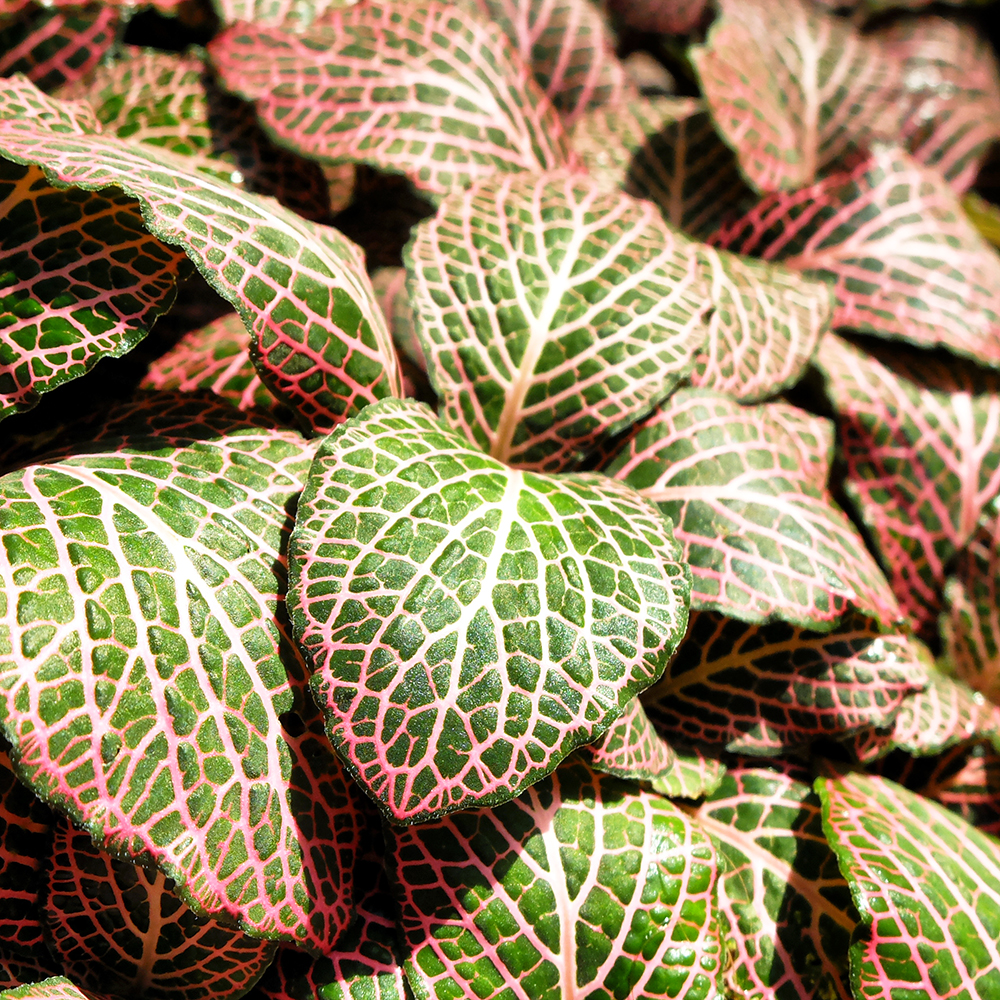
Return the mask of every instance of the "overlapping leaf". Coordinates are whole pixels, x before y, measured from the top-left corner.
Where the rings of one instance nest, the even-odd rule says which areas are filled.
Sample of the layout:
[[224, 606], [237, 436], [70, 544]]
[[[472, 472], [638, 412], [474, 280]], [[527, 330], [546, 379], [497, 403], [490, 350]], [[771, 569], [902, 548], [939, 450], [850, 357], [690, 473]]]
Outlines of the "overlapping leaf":
[[1000, 257], [972, 227], [947, 183], [934, 171], [919, 164], [902, 151], [878, 145], [869, 158], [791, 194], [778, 193], [763, 199], [749, 215], [725, 227], [715, 239], [720, 246], [778, 261], [831, 283], [837, 299], [832, 324], [890, 338], [906, 339], [922, 347], [940, 346], [993, 367], [1000, 367]]
[[678, 761], [672, 747], [656, 730], [638, 699], [634, 699], [626, 708], [622, 716], [594, 743], [581, 749], [581, 753], [595, 770], [632, 780], [651, 781], [667, 779]]
[[349, 0], [212, 0], [213, 7], [222, 24], [227, 25], [242, 21], [266, 27], [279, 27], [289, 30], [306, 30], [318, 19], [322, 19], [329, 11], [351, 5]]
[[606, 191], [587, 177], [558, 173], [485, 181], [445, 199], [436, 217], [421, 224], [407, 249], [410, 301], [432, 382], [442, 398], [444, 419], [487, 453], [516, 466], [554, 471], [572, 467], [603, 438], [623, 429], [668, 395], [691, 369], [694, 354], [706, 339], [705, 302], [695, 246], [665, 225], [651, 204]]
[[261, 118], [278, 140], [305, 155], [331, 162], [351, 160], [407, 175], [418, 188], [440, 196], [490, 174], [558, 168], [566, 163], [568, 154], [559, 117], [499, 27], [474, 16], [465, 5], [408, 1], [389, 4], [370, 2], [328, 14], [301, 35], [250, 25], [236, 25], [215, 38], [209, 50], [226, 88], [255, 103]]
[[33, 983], [27, 984], [0, 994], [3, 1000], [109, 1000], [109, 998], [81, 989], [65, 977], [57, 976]]
[[89, 835], [62, 819], [56, 824], [44, 914], [52, 947], [64, 970], [79, 985], [125, 997], [139, 996], [153, 1000], [198, 1000], [202, 998], [239, 996], [251, 986], [271, 961], [275, 946], [213, 921], [200, 918], [176, 896], [164, 875], [112, 857], [95, 847]]
[[517, 799], [491, 810], [477, 809], [407, 829], [389, 828], [390, 872], [402, 910], [402, 929], [409, 952], [406, 970], [418, 996], [537, 997], [588, 997], [599, 1000], [625, 996], [695, 1000], [715, 996], [721, 965], [715, 906], [716, 858], [710, 840], [687, 815], [662, 798], [576, 764], [565, 765]]
[[603, 733], [635, 695], [658, 676], [686, 627], [689, 579], [667, 521], [634, 491], [593, 474], [553, 477], [513, 470], [476, 450], [419, 403], [388, 400], [369, 407], [323, 442], [300, 501], [290, 556], [289, 604], [295, 629], [315, 668], [313, 691], [326, 712], [329, 736], [355, 776], [392, 819], [413, 823], [450, 810], [506, 801], [552, 770], [567, 753]]
[[780, 770], [742, 766], [730, 769], [719, 789], [693, 813], [699, 827], [714, 838], [720, 859], [719, 898], [723, 940], [730, 953], [725, 979], [730, 995], [751, 998], [792, 997], [822, 997], [852, 1000], [848, 977], [848, 947], [859, 918], [823, 830], [820, 803], [809, 785]]
[[868, 729], [889, 726], [907, 695], [925, 688], [928, 681], [924, 664], [903, 634], [882, 635], [874, 620], [850, 614], [828, 634], [816, 633], [781, 622], [764, 625], [752, 625], [711, 612], [695, 612], [687, 636], [661, 680], [641, 696], [648, 715], [664, 734], [690, 742], [724, 745], [728, 751], [769, 755], [819, 739], [835, 739]]
[[[8, 955], [0, 944], [0, 989], [5, 991], [25, 985], [39, 982], [57, 975], [59, 971], [51, 961], [19, 955]], [[0, 996], [10, 996], [7, 992]]]
[[165, 243], [182, 245], [217, 291], [237, 308], [254, 337], [254, 357], [265, 383], [292, 404], [300, 419], [317, 429], [328, 428], [371, 400], [400, 391], [397, 361], [386, 326], [365, 273], [360, 250], [336, 230], [308, 222], [272, 200], [247, 193], [222, 180], [191, 171], [182, 156], [100, 135], [63, 135], [50, 131], [41, 120], [26, 118], [0, 121], [0, 143], [7, 158], [42, 166], [55, 181], [89, 190], [119, 185], [142, 203], [146, 227]]
[[972, 538], [986, 504], [1000, 492], [1000, 377], [969, 365], [946, 365], [919, 352], [870, 344], [864, 349], [832, 335], [825, 338], [816, 361], [826, 380], [826, 392], [838, 415], [841, 447], [847, 465], [845, 488], [875, 542], [899, 602], [916, 627], [934, 626], [950, 561]]
[[887, 104], [897, 86], [898, 65], [883, 56], [875, 42], [861, 35], [851, 24], [805, 0], [722, 0], [721, 15], [713, 23], [704, 46], [695, 46], [691, 53], [706, 98], [721, 133], [736, 152], [746, 178], [761, 191], [794, 191], [813, 182], [823, 169], [838, 160], [855, 144], [863, 145], [886, 127]]
[[709, 7], [707, 0], [606, 0], [610, 9], [620, 16], [626, 25], [638, 31], [662, 34], [686, 34], [698, 27], [706, 17]]
[[921, 999], [950, 995], [985, 1000], [993, 996], [1000, 981], [1000, 842], [978, 831], [964, 819], [886, 779], [860, 773], [847, 773], [815, 782], [823, 807], [823, 825], [869, 934], [852, 948], [852, 984], [855, 994], [876, 1000], [903, 995]]
[[990, 243], [996, 247], [1000, 247], [1000, 208], [986, 200], [974, 192], [969, 192], [962, 200], [962, 208], [978, 232]]
[[645, 421], [607, 468], [608, 474], [635, 487], [669, 516], [693, 575], [692, 607], [756, 623], [779, 620], [806, 627], [829, 631], [850, 606], [888, 625], [898, 617], [898, 609], [887, 584], [856, 530], [817, 482], [816, 472], [800, 456], [800, 443], [781, 422], [770, 417], [770, 406], [743, 407], [730, 397], [710, 390], [684, 389], [674, 394], [654, 415]]
[[201, 407], [196, 401], [174, 432], [150, 436], [149, 425], [163, 420], [155, 412], [129, 439], [89, 445], [85, 454], [27, 467], [0, 480], [0, 711], [19, 771], [43, 797], [63, 808], [113, 853], [157, 862], [192, 908], [233, 918], [254, 935], [290, 940], [319, 951], [329, 946], [350, 919], [350, 888], [343, 881], [359, 831], [346, 779], [316, 725], [304, 687], [305, 669], [291, 644], [283, 617], [284, 549], [291, 526], [289, 515], [312, 451], [294, 431], [259, 430], [231, 409], [227, 432], [197, 433]]
[[672, 798], [697, 800], [716, 791], [722, 781], [727, 769], [720, 760], [697, 748], [680, 748], [675, 750], [674, 764], [668, 772], [650, 781], [651, 786], [659, 793]]

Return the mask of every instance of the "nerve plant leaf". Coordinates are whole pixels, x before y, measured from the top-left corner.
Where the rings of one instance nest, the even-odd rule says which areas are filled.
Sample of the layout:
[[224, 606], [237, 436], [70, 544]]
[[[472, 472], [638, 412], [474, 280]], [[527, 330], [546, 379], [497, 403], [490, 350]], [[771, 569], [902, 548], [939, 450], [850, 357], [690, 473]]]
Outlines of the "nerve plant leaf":
[[715, 792], [720, 785], [727, 770], [726, 766], [717, 758], [698, 748], [676, 748], [675, 753], [675, 761], [670, 770], [661, 776], [650, 781], [651, 787], [660, 794], [673, 798], [696, 800]]
[[308, 29], [318, 19], [322, 18], [328, 11], [351, 5], [351, 0], [212, 0], [212, 5], [221, 23], [227, 25], [242, 21], [268, 27], [280, 27], [287, 30], [299, 31]]
[[623, 20], [626, 25], [640, 32], [659, 34], [686, 34], [697, 28], [704, 18], [709, 8], [708, 0], [607, 0], [608, 7]]
[[358, 836], [356, 810], [344, 776], [322, 735], [304, 687], [306, 672], [290, 641], [283, 615], [284, 555], [294, 503], [312, 451], [293, 431], [255, 429], [232, 409], [227, 434], [149, 436], [141, 425], [135, 438], [91, 444], [84, 453], [28, 467], [0, 478], [0, 713], [18, 773], [44, 798], [67, 812], [110, 852], [155, 864], [176, 882], [181, 899], [200, 912], [225, 916], [256, 936], [288, 940], [321, 952], [350, 921], [350, 885], [343, 882]]
[[56, 823], [45, 906], [45, 917], [52, 949], [66, 973], [82, 986], [124, 997], [141, 997], [150, 1000], [184, 1000], [238, 996], [248, 990], [270, 962], [276, 945], [249, 937], [239, 930], [199, 917], [177, 897], [164, 875], [115, 858], [95, 847], [89, 835], [62, 818]]
[[721, 963], [715, 908], [716, 856], [709, 839], [685, 813], [662, 798], [577, 764], [566, 764], [513, 801], [492, 809], [474, 809], [406, 829], [387, 827], [391, 877], [402, 908], [402, 929], [408, 950], [406, 973], [419, 997], [585, 997], [602, 1000], [626, 996], [694, 1000], [716, 996]]
[[831, 334], [823, 340], [816, 362], [825, 379], [827, 396], [837, 413], [842, 452], [847, 465], [845, 488], [873, 539], [900, 604], [916, 628], [933, 627], [942, 603], [942, 592], [950, 563], [972, 538], [986, 504], [1000, 492], [1000, 377], [969, 365], [945, 364], [916, 351], [869, 344], [863, 349]]
[[846, 773], [815, 781], [823, 808], [823, 825], [868, 933], [852, 946], [852, 985], [857, 996], [882, 1000], [903, 994], [917, 998], [962, 995], [974, 1000], [988, 1000], [1000, 985], [1000, 842], [980, 832], [962, 818], [888, 780], [860, 773]]
[[829, 633], [821, 634], [780, 622], [755, 626], [708, 611], [692, 613], [688, 633], [660, 681], [641, 695], [646, 714], [667, 738], [722, 746], [730, 752], [771, 755], [821, 739], [839, 739], [861, 731], [889, 726], [907, 696], [922, 689], [929, 683], [924, 663], [904, 634], [884, 635], [873, 619], [850, 614]]
[[[7, 954], [0, 943], [0, 989], [5, 991], [26, 985], [40, 982], [58, 975], [59, 971], [51, 959], [42, 959], [29, 957], [18, 954]], [[9, 997], [11, 993], [3, 992], [0, 996]]]
[[628, 426], [668, 395], [690, 371], [694, 354], [706, 340], [706, 302], [694, 245], [667, 227], [651, 204], [606, 191], [587, 177], [560, 173], [490, 179], [446, 198], [436, 216], [420, 224], [406, 251], [410, 302], [432, 383], [441, 397], [443, 418], [491, 456], [517, 466], [556, 472], [573, 466], [601, 440]]
[[771, 413], [775, 403], [745, 408], [729, 396], [708, 390], [684, 389], [676, 393], [641, 425], [605, 471], [657, 503], [671, 521], [693, 575], [692, 609], [716, 611], [754, 624], [777, 620], [828, 632], [851, 607], [889, 626], [900, 616], [891, 591], [856, 530], [817, 481], [816, 471], [801, 458], [799, 441]]
[[678, 762], [673, 749], [652, 724], [639, 700], [635, 698], [626, 708], [622, 716], [597, 740], [580, 751], [594, 770], [624, 778], [641, 781], [653, 781], [666, 779]]
[[120, 186], [142, 203], [146, 228], [167, 244], [180, 244], [220, 295], [236, 307], [254, 338], [254, 359], [266, 383], [292, 405], [301, 420], [315, 429], [327, 429], [373, 399], [400, 391], [398, 365], [385, 322], [366, 275], [360, 250], [335, 229], [310, 223], [270, 199], [244, 192], [224, 181], [190, 170], [183, 157], [101, 135], [64, 135], [52, 132], [44, 122], [27, 117], [0, 121], [0, 143], [7, 158], [44, 167], [53, 181], [89, 190]]
[[329, 736], [353, 774], [393, 821], [418, 822], [454, 809], [505, 802], [550, 771], [572, 750], [602, 734], [635, 695], [657, 677], [685, 631], [689, 580], [666, 520], [634, 491], [592, 473], [552, 477], [512, 469], [476, 450], [416, 401], [386, 401], [369, 407], [322, 443], [300, 501], [290, 554], [289, 606], [296, 636], [313, 661], [313, 692], [326, 713]]
[[719, 892], [721, 935], [730, 955], [725, 978], [731, 997], [821, 997], [851, 1000], [848, 972], [848, 947], [859, 918], [848, 887], [824, 834], [819, 800], [809, 785], [780, 770], [742, 766], [729, 769], [719, 789], [692, 813], [698, 827], [713, 837], [720, 863]]
[[993, 367], [1000, 367], [1000, 257], [972, 227], [950, 187], [935, 171], [922, 166], [900, 150], [878, 146], [868, 158], [791, 194], [777, 193], [762, 200], [746, 217], [724, 227], [713, 241], [722, 247], [780, 262], [831, 283], [837, 300], [832, 325], [910, 342], [922, 347], [941, 347]]
[[35, 983], [31, 983], [3, 992], [0, 996], [3, 1000], [110, 1000], [110, 998], [81, 989], [65, 977], [56, 976]]
[[277, 140], [302, 154], [329, 162], [348, 160], [407, 175], [418, 188], [440, 196], [490, 174], [559, 168], [567, 163], [567, 150], [559, 117], [500, 28], [479, 18], [464, 4], [406, 1], [387, 4], [372, 1], [329, 13], [299, 35], [247, 24], [237, 25], [217, 36], [209, 47], [213, 61], [227, 89], [256, 104], [260, 116]]

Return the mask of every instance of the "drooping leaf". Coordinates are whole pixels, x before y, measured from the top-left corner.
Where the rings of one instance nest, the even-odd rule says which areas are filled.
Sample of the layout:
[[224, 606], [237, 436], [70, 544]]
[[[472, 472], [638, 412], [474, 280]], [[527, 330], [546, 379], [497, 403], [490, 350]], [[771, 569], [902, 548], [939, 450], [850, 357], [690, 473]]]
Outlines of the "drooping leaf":
[[149, 389], [187, 391], [206, 389], [231, 402], [241, 410], [257, 407], [273, 409], [279, 404], [273, 394], [263, 385], [250, 357], [250, 337], [238, 313], [230, 313], [200, 329], [188, 333], [172, 348], [153, 362], [140, 386]]
[[829, 633], [821, 634], [780, 622], [754, 626], [713, 612], [694, 612], [686, 637], [661, 680], [641, 696], [647, 713], [662, 733], [689, 742], [720, 745], [732, 752], [771, 755], [821, 739], [838, 739], [869, 728], [884, 728], [891, 723], [905, 698], [928, 684], [926, 669], [904, 634], [883, 635], [874, 620], [850, 614]]
[[606, 0], [610, 9], [620, 16], [626, 25], [638, 31], [659, 34], [686, 34], [698, 27], [705, 18], [710, 6], [707, 0]]
[[290, 403], [300, 420], [318, 430], [327, 429], [373, 399], [400, 391], [397, 361], [386, 326], [366, 275], [360, 250], [335, 229], [310, 223], [272, 200], [245, 192], [224, 181], [190, 170], [183, 157], [101, 135], [63, 135], [50, 131], [43, 122], [27, 117], [0, 121], [0, 145], [6, 158], [42, 166], [55, 181], [89, 190], [118, 185], [142, 203], [146, 227], [166, 244], [181, 244], [212, 286], [236, 307], [254, 338], [253, 357], [266, 384]]
[[23, 73], [44, 90], [51, 90], [86, 75], [95, 68], [114, 43], [120, 16], [114, 5], [102, 2], [62, 8], [58, 5], [27, 5], [10, 23], [0, 23], [0, 78]]
[[670, 223], [693, 236], [703, 239], [715, 231], [727, 213], [751, 207], [755, 199], [741, 176], [736, 158], [719, 136], [702, 102], [687, 98], [660, 97], [637, 99], [588, 113], [576, 123], [571, 136], [573, 147], [593, 176], [604, 183], [622, 188], [631, 196], [653, 200]]
[[888, 625], [898, 619], [898, 610], [888, 586], [853, 526], [825, 491], [816, 485], [816, 473], [799, 458], [799, 444], [780, 421], [769, 418], [769, 404], [746, 408], [724, 394], [707, 390], [681, 389], [641, 425], [606, 472], [636, 488], [669, 516], [693, 575], [692, 608], [716, 611], [754, 624], [778, 620], [823, 631], [833, 628], [850, 606]]
[[653, 206], [601, 188], [586, 177], [561, 173], [490, 179], [446, 198], [436, 217], [421, 224], [406, 251], [409, 297], [431, 380], [442, 400], [444, 420], [493, 457], [520, 467], [558, 471], [572, 467], [602, 439], [626, 427], [670, 393], [687, 373], [707, 334], [700, 267], [693, 245], [665, 225]]
[[89, 835], [62, 818], [55, 825], [52, 859], [48, 870], [45, 915], [51, 946], [65, 973], [82, 986], [124, 997], [142, 997], [151, 1000], [199, 1000], [210, 997], [234, 997], [246, 992], [271, 961], [275, 945], [198, 916], [177, 897], [164, 875], [115, 858], [95, 847]]
[[945, 364], [920, 352], [869, 343], [863, 348], [832, 335], [825, 337], [816, 361], [825, 378], [827, 396], [837, 413], [842, 453], [847, 464], [845, 487], [877, 547], [900, 605], [917, 628], [933, 627], [942, 603], [942, 592], [950, 561], [970, 542], [986, 504], [1000, 492], [1000, 377], [968, 364]]
[[504, 802], [553, 769], [570, 751], [603, 733], [636, 694], [658, 676], [686, 627], [689, 579], [666, 520], [634, 491], [592, 473], [557, 477], [513, 470], [476, 450], [421, 403], [389, 400], [369, 407], [322, 443], [300, 502], [290, 555], [289, 604], [296, 636], [313, 661], [313, 692], [325, 711], [331, 740], [363, 787], [394, 821], [417, 822], [454, 809]]
[[587, 997], [602, 1000], [626, 996], [691, 1000], [714, 997], [721, 964], [715, 909], [716, 858], [709, 839], [686, 814], [664, 799], [575, 763], [563, 766], [515, 800], [493, 809], [476, 809], [410, 828], [387, 827], [391, 877], [402, 908], [402, 929], [409, 952], [406, 973], [419, 997]]
[[824, 834], [819, 800], [809, 785], [779, 769], [744, 766], [729, 769], [720, 788], [692, 813], [699, 827], [713, 837], [720, 859], [719, 896], [722, 936], [730, 955], [725, 979], [730, 995], [749, 998], [817, 997], [851, 1000], [848, 972], [848, 948], [859, 919], [847, 884]]
[[936, 172], [917, 163], [902, 151], [878, 145], [867, 159], [790, 194], [779, 193], [766, 197], [745, 217], [723, 228], [715, 239], [719, 246], [776, 261], [832, 283], [837, 303], [831, 324], [883, 337], [908, 340], [922, 347], [942, 347], [992, 367], [1000, 367], [1000, 257], [972, 227], [950, 187]]
[[919, 1000], [949, 995], [988, 1000], [1000, 986], [1000, 842], [978, 831], [964, 819], [886, 779], [860, 773], [845, 773], [815, 781], [823, 808], [823, 825], [868, 932], [852, 948], [852, 985], [856, 995], [878, 1000], [904, 995]]
[[670, 744], [660, 735], [647, 716], [638, 698], [630, 702], [624, 712], [597, 741], [580, 749], [581, 753], [594, 770], [632, 780], [651, 781], [667, 779], [677, 763], [676, 755]]
[[649, 782], [654, 790], [668, 797], [695, 800], [711, 794], [719, 787], [727, 770], [726, 766], [718, 759], [697, 748], [689, 748], [677, 747], [675, 751], [675, 761], [669, 772]]
[[50, 832], [51, 814], [29, 789], [17, 780], [12, 770], [6, 744], [0, 740], [0, 949], [32, 958], [45, 958], [40, 910], [40, 896], [43, 886], [43, 867], [50, 853]]
[[822, 171], [856, 145], [862, 146], [885, 129], [889, 101], [897, 84], [898, 65], [883, 56], [876, 43], [861, 35], [850, 23], [806, 0], [721, 0], [721, 15], [714, 21], [704, 45], [692, 47], [691, 54], [706, 99], [720, 131], [736, 153], [747, 180], [762, 192], [794, 191], [812, 183]]
[[195, 401], [188, 436], [180, 429], [150, 436], [148, 425], [162, 419], [154, 412], [130, 439], [88, 444], [87, 451], [10, 473], [0, 481], [0, 712], [18, 772], [41, 796], [67, 812], [100, 843], [118, 856], [151, 860], [176, 882], [181, 899], [200, 912], [226, 916], [256, 936], [286, 939], [321, 952], [350, 920], [350, 883], [344, 884], [358, 835], [356, 810], [346, 779], [324, 739], [304, 687], [306, 672], [287, 633], [283, 610], [285, 548], [294, 504], [312, 451], [293, 431], [255, 428], [231, 408], [227, 431], [198, 432], [199, 406]]
[[214, 38], [209, 50], [225, 87], [256, 104], [260, 117], [278, 140], [304, 155], [330, 162], [348, 160], [407, 175], [419, 189], [439, 196], [490, 174], [559, 168], [567, 163], [568, 153], [559, 117], [499, 27], [482, 20], [461, 4], [407, 0], [386, 5], [373, 0], [342, 11], [329, 12], [300, 35], [252, 25], [236, 25]]

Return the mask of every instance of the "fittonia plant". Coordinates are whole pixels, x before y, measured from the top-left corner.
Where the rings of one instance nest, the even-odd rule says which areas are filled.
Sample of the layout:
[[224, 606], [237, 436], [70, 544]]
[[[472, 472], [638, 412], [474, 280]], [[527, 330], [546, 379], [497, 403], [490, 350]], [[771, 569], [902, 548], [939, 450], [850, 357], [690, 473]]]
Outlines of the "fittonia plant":
[[[0, 994], [30, 1000], [254, 998], [258, 1000], [1000, 1000], [1000, 255], [988, 155], [1000, 132], [1000, 74], [976, 10], [921, 14], [922, 0], [835, 5], [803, 0], [431, 0], [188, 0], [133, 4], [6, 1], [0, 7]], [[647, 93], [625, 56], [640, 48], [670, 64], [687, 96]]]

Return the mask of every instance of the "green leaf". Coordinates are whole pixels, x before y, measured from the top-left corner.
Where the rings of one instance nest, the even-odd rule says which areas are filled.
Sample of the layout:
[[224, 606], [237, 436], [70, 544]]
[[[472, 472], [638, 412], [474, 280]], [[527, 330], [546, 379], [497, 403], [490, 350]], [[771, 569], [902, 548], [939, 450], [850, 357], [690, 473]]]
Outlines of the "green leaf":
[[677, 764], [676, 755], [672, 747], [658, 732], [648, 717], [639, 699], [634, 699], [626, 708], [624, 712], [600, 738], [580, 751], [591, 767], [597, 771], [632, 780], [649, 781], [668, 779]]
[[[7, 955], [0, 943], [0, 989], [5, 991], [26, 985], [34, 984], [57, 975], [59, 971], [51, 960], [27, 957], [19, 954], [13, 955]], [[6, 992], [0, 995], [10, 997]]]
[[0, 1000], [109, 1000], [109, 998], [80, 989], [68, 979], [62, 976], [59, 976], [28, 984], [0, 993]]
[[852, 948], [852, 985], [856, 995], [877, 1000], [905, 996], [914, 1000], [933, 1000], [945, 996], [990, 1000], [1000, 988], [1000, 841], [982, 833], [940, 805], [915, 794], [889, 780], [860, 773], [845, 773], [815, 781], [823, 808], [823, 826], [869, 934], [860, 938]]
[[660, 797], [573, 763], [562, 767], [515, 800], [493, 809], [468, 810], [441, 820], [403, 829], [387, 827], [392, 881], [402, 908], [402, 928], [408, 951], [406, 973], [418, 997], [529, 997], [541, 1000], [576, 997], [604, 1000], [625, 997], [703, 999], [717, 996], [716, 984], [721, 970], [715, 899], [716, 859], [709, 839], [686, 814]]
[[569, 752], [603, 733], [635, 695], [659, 675], [686, 626], [689, 578], [666, 520], [634, 491], [594, 474], [551, 476], [513, 470], [483, 454], [434, 418], [428, 407], [412, 401], [385, 401], [367, 408], [322, 444], [300, 503], [290, 553], [289, 605], [297, 639], [313, 661], [313, 692], [326, 713], [329, 736], [354, 775], [393, 821], [418, 822], [450, 810], [506, 801], [550, 771]]
[[720, 786], [727, 769], [721, 761], [696, 748], [675, 748], [675, 762], [670, 771], [658, 778], [651, 781], [651, 785], [657, 792], [672, 798], [691, 799], [696, 800], [713, 793]]

